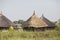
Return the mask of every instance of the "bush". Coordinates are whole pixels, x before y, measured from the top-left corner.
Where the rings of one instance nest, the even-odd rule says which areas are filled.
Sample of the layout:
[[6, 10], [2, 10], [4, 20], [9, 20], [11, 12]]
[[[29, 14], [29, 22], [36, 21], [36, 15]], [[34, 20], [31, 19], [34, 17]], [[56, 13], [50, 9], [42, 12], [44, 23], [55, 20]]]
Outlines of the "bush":
[[58, 31], [60, 31], [60, 25], [58, 24], [55, 25], [57, 26], [56, 29]]
[[13, 30], [15, 29], [11, 26], [10, 25], [9, 30]]

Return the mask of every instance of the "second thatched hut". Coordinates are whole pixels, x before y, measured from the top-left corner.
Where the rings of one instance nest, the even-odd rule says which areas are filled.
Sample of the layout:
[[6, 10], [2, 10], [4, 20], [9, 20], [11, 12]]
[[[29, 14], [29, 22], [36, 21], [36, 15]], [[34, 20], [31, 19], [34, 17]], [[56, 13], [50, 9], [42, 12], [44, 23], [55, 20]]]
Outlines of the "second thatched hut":
[[[55, 25], [52, 22], [48, 21], [48, 19], [44, 21], [45, 18], [44, 17], [40, 18], [37, 15], [35, 15], [35, 10], [33, 14], [30, 18], [22, 24], [22, 27], [24, 30], [44, 30], [49, 28], [54, 28], [53, 26]], [[42, 18], [43, 18], [43, 19]], [[45, 21], [46, 21], [46, 22]], [[47, 21], [48, 21], [48, 22]]]

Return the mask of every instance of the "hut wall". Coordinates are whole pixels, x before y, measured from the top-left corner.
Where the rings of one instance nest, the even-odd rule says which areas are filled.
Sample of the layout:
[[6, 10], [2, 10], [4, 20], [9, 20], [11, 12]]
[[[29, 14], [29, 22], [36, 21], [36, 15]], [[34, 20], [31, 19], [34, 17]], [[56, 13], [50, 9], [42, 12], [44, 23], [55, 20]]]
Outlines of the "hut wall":
[[0, 27], [0, 30], [4, 30], [3, 29], [5, 30], [9, 28], [7, 27]]
[[24, 27], [23, 30], [24, 30], [31, 31], [29, 30], [34, 31], [40, 31], [51, 30], [55, 29], [55, 26], [50, 26], [52, 27], [37, 27], [39, 28], [31, 27]]

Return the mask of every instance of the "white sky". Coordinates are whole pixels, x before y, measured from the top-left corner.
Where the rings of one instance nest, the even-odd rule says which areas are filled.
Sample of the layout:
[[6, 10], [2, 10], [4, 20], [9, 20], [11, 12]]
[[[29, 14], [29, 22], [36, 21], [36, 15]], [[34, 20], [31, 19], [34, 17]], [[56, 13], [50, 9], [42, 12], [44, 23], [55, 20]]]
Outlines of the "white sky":
[[48, 19], [52, 21], [55, 21], [59, 19], [60, 17], [60, 0], [0, 0], [0, 12], [2, 10], [3, 11], [3, 15], [4, 15], [12, 21], [13, 21], [21, 19], [26, 20], [32, 15], [34, 10], [35, 10], [37, 16], [41, 17], [43, 13], [44, 15], [47, 19]]

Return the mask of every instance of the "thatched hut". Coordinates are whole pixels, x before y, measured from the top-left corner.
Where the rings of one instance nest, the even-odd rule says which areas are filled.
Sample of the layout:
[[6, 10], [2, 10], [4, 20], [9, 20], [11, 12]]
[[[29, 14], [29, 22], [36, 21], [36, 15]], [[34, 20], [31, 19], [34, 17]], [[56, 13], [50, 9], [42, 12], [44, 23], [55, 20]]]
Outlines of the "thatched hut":
[[[42, 18], [40, 18], [36, 15], [35, 14], [35, 10], [33, 14], [27, 21], [25, 21], [22, 25], [23, 29], [26, 30], [44, 30], [49, 28], [53, 28], [54, 26], [54, 24], [44, 17], [42, 15]], [[45, 21], [46, 21], [46, 22], [45, 23]]]
[[0, 30], [3, 29], [8, 29], [9, 27], [14, 25], [14, 23], [12, 22], [6, 17], [1, 13], [0, 14]]
[[42, 29], [44, 27], [48, 26], [43, 20], [42, 22], [42, 18], [41, 20], [36, 14], [35, 16], [35, 10], [33, 14], [27, 21], [25, 21], [22, 25], [23, 29], [27, 30], [31, 30]]

